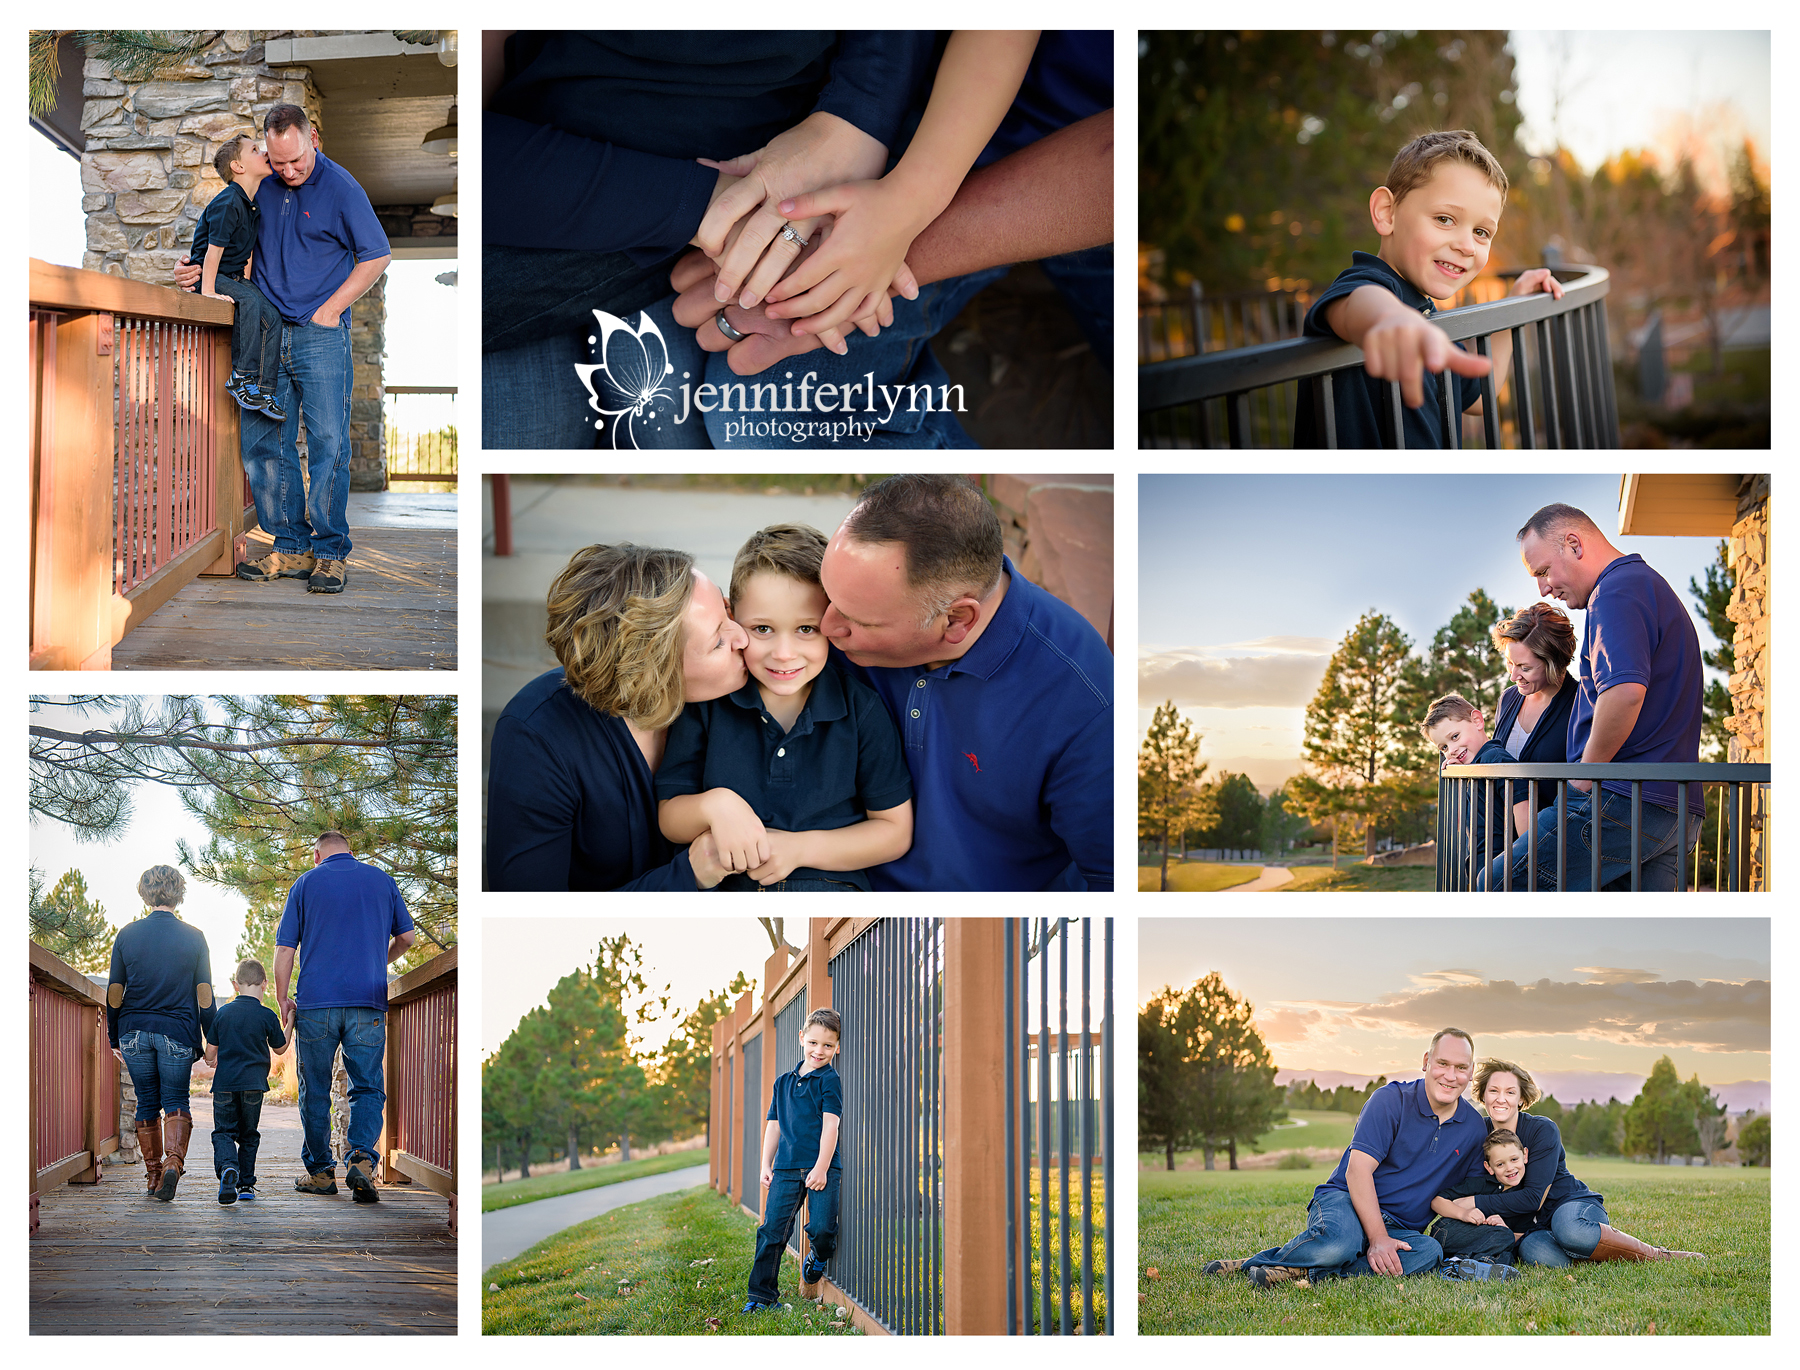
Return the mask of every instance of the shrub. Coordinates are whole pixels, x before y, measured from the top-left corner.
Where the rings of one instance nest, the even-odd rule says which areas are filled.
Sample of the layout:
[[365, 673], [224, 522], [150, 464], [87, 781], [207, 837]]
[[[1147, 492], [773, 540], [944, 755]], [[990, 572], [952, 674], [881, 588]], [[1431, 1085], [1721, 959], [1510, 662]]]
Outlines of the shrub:
[[1312, 1168], [1312, 1163], [1304, 1151], [1295, 1150], [1284, 1153], [1277, 1162], [1276, 1169], [1281, 1170], [1304, 1170]]

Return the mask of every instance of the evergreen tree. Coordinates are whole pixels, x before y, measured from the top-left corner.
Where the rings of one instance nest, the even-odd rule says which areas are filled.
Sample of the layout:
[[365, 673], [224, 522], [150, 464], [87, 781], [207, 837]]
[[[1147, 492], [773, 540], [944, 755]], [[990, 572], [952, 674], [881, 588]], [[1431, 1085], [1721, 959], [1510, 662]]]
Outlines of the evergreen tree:
[[1200, 793], [1201, 804], [1211, 812], [1212, 820], [1202, 840], [1204, 845], [1230, 849], [1245, 849], [1260, 846], [1265, 804], [1254, 784], [1247, 775], [1225, 772], [1216, 781], [1202, 787]]
[[1310, 829], [1310, 821], [1303, 815], [1290, 811], [1291, 797], [1287, 786], [1283, 785], [1272, 792], [1264, 806], [1259, 845], [1263, 853], [1280, 858]]
[[[1734, 638], [1736, 625], [1726, 616], [1735, 588], [1735, 575], [1729, 563], [1727, 542], [1720, 540], [1715, 561], [1706, 567], [1704, 585], [1690, 577], [1689, 590], [1717, 642], [1714, 650], [1702, 650], [1704, 665], [1729, 677], [1735, 668]], [[1733, 714], [1732, 703], [1726, 683], [1711, 679], [1705, 684], [1701, 753], [1703, 760], [1722, 761], [1728, 758], [1731, 735], [1724, 724]]]
[[1728, 1125], [1728, 1110], [1711, 1089], [1701, 1083], [1696, 1073], [1682, 1086], [1686, 1105], [1693, 1111], [1696, 1151], [1688, 1154], [1702, 1156], [1709, 1164], [1714, 1153], [1723, 1149]]
[[[1175, 1152], [1199, 1146], [1195, 1097], [1190, 1086], [1189, 1071], [1197, 1037], [1197, 1004], [1165, 985], [1140, 1011], [1138, 1026], [1138, 1123], [1140, 1147], [1163, 1151], [1168, 1171], [1175, 1170]], [[1209, 1147], [1206, 1168], [1212, 1168]]]
[[755, 985], [739, 971], [725, 988], [700, 1000], [696, 1007], [683, 1018], [677, 1035], [671, 1036], [655, 1060], [653, 1077], [665, 1123], [673, 1135], [680, 1137], [710, 1128], [712, 1025], [726, 1016], [740, 995]]
[[1422, 723], [1432, 701], [1450, 692], [1461, 695], [1483, 711], [1485, 726], [1491, 735], [1507, 677], [1507, 658], [1493, 646], [1491, 628], [1514, 612], [1499, 606], [1478, 586], [1446, 624], [1437, 630], [1429, 647], [1407, 666], [1404, 711], [1414, 729]]
[[1210, 812], [1196, 792], [1207, 766], [1199, 761], [1200, 738], [1170, 700], [1157, 707], [1138, 756], [1139, 838], [1157, 840], [1162, 851], [1158, 890], [1168, 890], [1167, 869], [1169, 838], [1210, 820]]
[[1748, 1120], [1740, 1130], [1736, 1144], [1742, 1165], [1757, 1167], [1769, 1167], [1772, 1150], [1772, 1135], [1770, 1114], [1762, 1114]]
[[43, 895], [43, 874], [34, 867], [29, 869], [29, 938], [82, 972], [97, 973], [108, 971], [112, 944], [118, 929], [107, 920], [104, 907], [90, 900], [83, 872], [72, 868], [62, 875], [47, 897]]
[[1666, 1055], [1658, 1060], [1640, 1092], [1624, 1113], [1624, 1150], [1627, 1155], [1649, 1155], [1661, 1164], [1669, 1155], [1699, 1155], [1700, 1145], [1696, 1129], [1695, 1099], [1679, 1078], [1671, 1058]]
[[1275, 1066], [1265, 1043], [1253, 1025], [1253, 1005], [1233, 994], [1218, 972], [1212, 972], [1179, 995], [1167, 986], [1140, 1013], [1140, 1136], [1163, 1149], [1172, 1170], [1174, 1150], [1197, 1143], [1203, 1150], [1205, 1169], [1212, 1169], [1215, 1149], [1227, 1149], [1230, 1168], [1237, 1169], [1237, 1145], [1250, 1145], [1285, 1115], [1282, 1089], [1274, 1084]]
[[537, 1106], [536, 1089], [541, 1061], [530, 1060], [529, 1031], [523, 1038], [517, 1028], [497, 1052], [482, 1063], [482, 1119], [484, 1147], [510, 1145], [517, 1154], [521, 1178], [529, 1178], [530, 1153], [537, 1134]]

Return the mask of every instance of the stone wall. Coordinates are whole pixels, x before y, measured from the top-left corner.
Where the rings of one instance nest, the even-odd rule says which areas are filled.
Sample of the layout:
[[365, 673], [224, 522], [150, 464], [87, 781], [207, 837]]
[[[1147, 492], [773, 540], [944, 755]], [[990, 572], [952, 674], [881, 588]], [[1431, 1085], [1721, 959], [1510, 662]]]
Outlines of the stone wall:
[[349, 488], [353, 491], [379, 491], [387, 489], [385, 458], [384, 387], [385, 319], [385, 274], [352, 306], [350, 323], [352, 367], [351, 409], [349, 431], [351, 452]]
[[429, 205], [391, 205], [387, 206], [375, 206], [377, 216], [390, 239], [425, 238], [441, 237], [454, 238], [457, 233], [456, 217], [434, 214]]
[[1113, 576], [1113, 489], [1110, 475], [987, 475], [984, 484], [1002, 522], [1006, 551], [1021, 575], [1076, 609], [1111, 645], [1114, 607]]
[[[1729, 762], [1762, 763], [1770, 762], [1768, 709], [1772, 663], [1769, 588], [1770, 524], [1769, 475], [1747, 476], [1739, 493], [1738, 517], [1731, 530], [1727, 553], [1736, 584], [1726, 616], [1737, 626], [1733, 639], [1734, 669], [1728, 682], [1734, 713], [1724, 724], [1731, 735], [1727, 756]], [[1765, 830], [1761, 805], [1752, 818], [1750, 835], [1751, 889], [1763, 888]]]

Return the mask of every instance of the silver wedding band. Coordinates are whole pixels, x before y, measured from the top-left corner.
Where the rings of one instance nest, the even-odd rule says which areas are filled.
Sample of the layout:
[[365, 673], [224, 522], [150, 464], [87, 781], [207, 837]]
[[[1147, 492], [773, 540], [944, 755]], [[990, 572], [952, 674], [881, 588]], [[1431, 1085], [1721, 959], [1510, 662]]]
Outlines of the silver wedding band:
[[727, 320], [722, 310], [714, 316], [719, 331], [733, 342], [742, 341], [747, 336], [731, 325]]
[[797, 248], [804, 250], [807, 245], [808, 240], [797, 232], [791, 224], [784, 224], [779, 236], [795, 244]]

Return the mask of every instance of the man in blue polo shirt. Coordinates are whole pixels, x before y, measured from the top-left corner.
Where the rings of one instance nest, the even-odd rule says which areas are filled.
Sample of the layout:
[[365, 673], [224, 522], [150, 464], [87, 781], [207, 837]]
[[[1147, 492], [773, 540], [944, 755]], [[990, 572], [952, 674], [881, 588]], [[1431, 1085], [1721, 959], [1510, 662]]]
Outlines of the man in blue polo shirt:
[[1351, 1142], [1330, 1178], [1315, 1190], [1306, 1230], [1284, 1245], [1241, 1260], [1213, 1260], [1204, 1267], [1204, 1274], [1243, 1273], [1257, 1286], [1374, 1274], [1397, 1276], [1428, 1272], [1438, 1264], [1443, 1248], [1422, 1231], [1432, 1218], [1431, 1201], [1440, 1190], [1482, 1170], [1486, 1121], [1465, 1096], [1475, 1059], [1471, 1036], [1459, 1028], [1442, 1028], [1422, 1058], [1424, 1079], [1390, 1082], [1376, 1090], [1359, 1114]]
[[[275, 976], [278, 1007], [284, 1029], [291, 1027], [296, 1040], [305, 1179], [294, 1181], [298, 1192], [313, 1194], [336, 1194], [329, 1125], [333, 1060], [340, 1048], [350, 1083], [346, 1176], [356, 1202], [378, 1202], [373, 1172], [385, 1101], [384, 1074], [387, 965], [402, 956], [415, 940], [414, 926], [392, 877], [355, 859], [343, 834], [328, 830], [314, 842], [314, 867], [292, 886], [276, 936]], [[288, 997], [298, 949], [300, 981], [295, 998]]]
[[[391, 257], [389, 242], [363, 190], [350, 175], [320, 152], [317, 132], [299, 107], [278, 103], [265, 116], [266, 147], [273, 174], [264, 180], [254, 200], [260, 215], [255, 258], [258, 285], [283, 318], [275, 402], [287, 417], [279, 421], [248, 411], [241, 418], [241, 454], [261, 528], [275, 540], [271, 554], [237, 566], [238, 577], [254, 581], [306, 577], [311, 593], [339, 593], [344, 589], [350, 541], [347, 519], [350, 453], [349, 428], [351, 382], [350, 307], [385, 273]], [[297, 439], [303, 414], [308, 444], [306, 483], [302, 481]], [[174, 269], [176, 283], [186, 289], [201, 270], [190, 262]]]
[[960, 475], [900, 475], [872, 484], [828, 543], [820, 578], [831, 601], [820, 626], [855, 674], [875, 687], [899, 725], [915, 793], [914, 843], [906, 856], [868, 871], [875, 890], [1113, 889], [1112, 655], [1097, 632], [1073, 609], [1024, 579], [1004, 555], [1000, 521], [982, 492]]
[[[1522, 560], [1541, 594], [1586, 611], [1580, 657], [1580, 687], [1570, 715], [1566, 760], [1583, 763], [1697, 762], [1703, 715], [1703, 660], [1693, 619], [1672, 587], [1636, 554], [1622, 554], [1582, 510], [1556, 503], [1539, 510], [1517, 534]], [[1563, 833], [1558, 835], [1554, 804], [1538, 812], [1537, 887], [1556, 889], [1559, 841], [1565, 843], [1564, 889], [1585, 891], [1591, 887], [1595, 799], [1590, 781], [1571, 781]], [[1679, 805], [1676, 782], [1644, 783], [1639, 837], [1640, 889], [1672, 891], [1676, 878]], [[1603, 780], [1597, 802], [1601, 818], [1601, 887], [1630, 885], [1632, 782]], [[1529, 874], [1527, 834], [1516, 839], [1509, 854], [1496, 858], [1487, 874], [1489, 888], [1504, 888], [1504, 860], [1513, 862], [1512, 888], [1523, 891]], [[1687, 788], [1689, 844], [1697, 840], [1704, 813], [1703, 786], [1691, 783]]]

